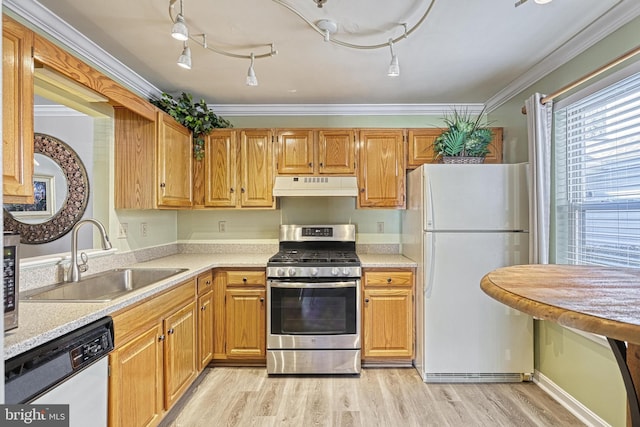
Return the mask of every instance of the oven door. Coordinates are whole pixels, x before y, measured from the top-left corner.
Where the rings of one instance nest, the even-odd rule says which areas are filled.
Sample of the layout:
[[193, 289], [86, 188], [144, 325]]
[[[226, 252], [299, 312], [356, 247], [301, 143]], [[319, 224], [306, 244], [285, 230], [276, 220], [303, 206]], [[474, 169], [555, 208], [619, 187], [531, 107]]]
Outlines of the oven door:
[[270, 278], [267, 289], [267, 349], [360, 349], [360, 279], [340, 281], [316, 279], [312, 282], [275, 280]]

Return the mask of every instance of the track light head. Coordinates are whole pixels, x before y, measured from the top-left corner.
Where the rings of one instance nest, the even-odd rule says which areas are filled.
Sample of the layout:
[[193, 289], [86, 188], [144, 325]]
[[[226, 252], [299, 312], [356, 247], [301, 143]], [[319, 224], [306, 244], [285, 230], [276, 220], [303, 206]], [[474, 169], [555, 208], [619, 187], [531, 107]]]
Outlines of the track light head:
[[183, 50], [177, 61], [177, 65], [183, 68], [190, 70], [191, 68], [192, 63], [191, 58], [191, 51], [186, 42], [185, 42]]
[[250, 67], [249, 67], [246, 79], [246, 85], [249, 86], [258, 86], [258, 81], [253, 67], [254, 63], [254, 55], [252, 52], [250, 57], [251, 59]]
[[173, 38], [181, 41], [185, 41], [189, 39], [188, 29], [186, 25], [185, 20], [182, 14], [178, 14], [176, 17], [176, 20], [172, 27], [171, 34]]
[[400, 75], [400, 71], [398, 58], [393, 49], [393, 43], [392, 39], [389, 39], [388, 43], [389, 45], [392, 58], [388, 69], [388, 76], [392, 77], [396, 77]]

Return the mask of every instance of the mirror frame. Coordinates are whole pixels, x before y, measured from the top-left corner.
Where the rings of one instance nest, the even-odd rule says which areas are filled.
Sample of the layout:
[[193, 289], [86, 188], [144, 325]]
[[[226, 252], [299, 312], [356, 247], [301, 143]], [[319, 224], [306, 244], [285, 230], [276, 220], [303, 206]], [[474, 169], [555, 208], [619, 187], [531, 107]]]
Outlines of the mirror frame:
[[3, 208], [4, 230], [18, 232], [21, 237], [21, 243], [28, 244], [41, 244], [53, 241], [63, 236], [70, 231], [73, 227], [82, 217], [87, 207], [89, 195], [89, 181], [85, 167], [77, 153], [68, 145], [55, 137], [41, 133], [34, 133], [34, 154], [39, 153], [50, 158], [61, 168], [67, 184], [67, 195], [60, 209], [47, 221], [37, 224], [29, 224], [16, 220], [7, 210]]

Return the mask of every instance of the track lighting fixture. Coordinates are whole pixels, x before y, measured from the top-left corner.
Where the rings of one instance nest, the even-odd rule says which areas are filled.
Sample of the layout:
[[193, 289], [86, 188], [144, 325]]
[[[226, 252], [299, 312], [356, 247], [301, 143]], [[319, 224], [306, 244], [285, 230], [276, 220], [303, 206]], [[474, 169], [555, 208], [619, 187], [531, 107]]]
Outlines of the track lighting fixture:
[[400, 75], [400, 71], [398, 58], [393, 49], [393, 42], [390, 38], [388, 43], [390, 48], [391, 56], [392, 57], [388, 70], [388, 76], [392, 77], [396, 77]]
[[190, 70], [191, 68], [192, 63], [191, 58], [191, 51], [185, 40], [183, 50], [177, 61], [177, 65], [183, 68]]
[[250, 56], [251, 60], [250, 67], [249, 67], [246, 79], [246, 85], [249, 86], [258, 86], [258, 81], [253, 67], [254, 63], [254, 55], [252, 52]]
[[[252, 51], [250, 55], [227, 51], [207, 44], [207, 35], [203, 33], [194, 35], [190, 33], [186, 23], [183, 7], [183, 0], [180, 0], [180, 10], [178, 14], [174, 10], [175, 3], [179, 0], [169, 0], [169, 16], [173, 24], [171, 32], [173, 37], [184, 41], [183, 51], [177, 64], [186, 69], [191, 69], [191, 51], [186, 41], [193, 42], [210, 51], [229, 57], [243, 59], [250, 59], [251, 63], [246, 78], [246, 85], [254, 86], [258, 84], [254, 69], [254, 60], [273, 56], [277, 54], [273, 43], [264, 45], [270, 48], [267, 52], [256, 54]], [[367, 45], [348, 42], [334, 37], [338, 29], [338, 25], [334, 20], [322, 19], [315, 23], [307, 18], [292, 5], [283, 0], [271, 0], [290, 10], [308, 24], [311, 28], [322, 36], [325, 42], [329, 42], [347, 48], [366, 50], [373, 50], [389, 47], [391, 51], [391, 62], [388, 69], [388, 75], [394, 77], [399, 75], [399, 63], [398, 58], [394, 51], [394, 44], [406, 38], [420, 26], [428, 17], [436, 1], [431, 0], [423, 14], [410, 29], [407, 23], [400, 23], [404, 30], [402, 34], [394, 38], [388, 38], [387, 42]], [[327, 0], [313, 0], [318, 7], [323, 7]], [[534, 0], [538, 2], [551, 0]], [[527, 0], [519, 0], [523, 2]]]
[[[174, 9], [175, 3], [179, 0], [169, 0], [169, 17], [173, 24], [171, 31], [172, 37], [184, 41], [183, 51], [178, 60], [178, 65], [187, 69], [191, 69], [192, 62], [191, 59], [191, 50], [187, 44], [189, 40], [212, 52], [229, 57], [241, 59], [251, 59], [250, 73], [253, 72], [253, 77], [251, 81], [256, 83], [250, 85], [257, 85], [257, 80], [253, 71], [253, 61], [256, 59], [271, 57], [277, 54], [276, 50], [273, 43], [266, 44], [263, 46], [268, 47], [268, 51], [264, 53], [254, 55], [253, 51], [250, 55], [231, 52], [211, 46], [207, 43], [207, 34], [190, 34], [186, 22], [183, 7], [183, 0], [180, 0], [180, 9], [179, 13], [175, 14]], [[247, 78], [247, 84], [249, 84], [249, 75]]]

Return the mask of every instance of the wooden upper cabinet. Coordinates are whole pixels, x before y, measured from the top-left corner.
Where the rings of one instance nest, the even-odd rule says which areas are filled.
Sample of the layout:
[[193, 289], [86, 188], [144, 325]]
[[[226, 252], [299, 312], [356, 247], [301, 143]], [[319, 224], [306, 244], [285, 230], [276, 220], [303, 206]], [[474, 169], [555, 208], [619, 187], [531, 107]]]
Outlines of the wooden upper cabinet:
[[355, 175], [356, 165], [355, 131], [351, 129], [338, 129], [334, 130], [322, 130], [318, 131], [317, 143], [318, 147], [318, 169], [320, 174], [330, 174]]
[[191, 132], [167, 114], [159, 111], [157, 121], [157, 174], [158, 178], [157, 189], [157, 203], [159, 207], [191, 207], [193, 202], [192, 164], [193, 158]]
[[314, 171], [314, 132], [311, 130], [299, 129], [301, 130], [279, 130], [276, 132], [277, 144], [277, 170], [278, 174], [312, 174]]
[[34, 39], [34, 33], [3, 15], [3, 40], [2, 44], [3, 56], [2, 74], [3, 120], [2, 124], [3, 142], [3, 194], [5, 203], [33, 203], [34, 199], [33, 184], [33, 160], [34, 149], [33, 108], [34, 85], [33, 76], [33, 59], [32, 54]]
[[358, 207], [391, 208], [405, 208], [405, 184], [406, 178], [404, 162], [405, 158], [403, 131], [395, 129], [391, 130], [361, 130], [359, 137], [359, 155], [358, 184], [359, 188]]
[[281, 175], [313, 175], [313, 174], [355, 175], [356, 166], [355, 161], [356, 152], [355, 145], [355, 131], [351, 129], [326, 129], [320, 130], [299, 129], [295, 130], [276, 130], [277, 148], [277, 173]]
[[[427, 163], [441, 163], [440, 159], [436, 157], [433, 147], [435, 140], [445, 129], [443, 128], [426, 128], [422, 129], [410, 129], [408, 132], [408, 152], [407, 169], [413, 169]], [[493, 138], [488, 147], [489, 152], [485, 158], [484, 163], [502, 163], [503, 153], [503, 128], [495, 127], [490, 129], [493, 131]]]
[[273, 194], [273, 184], [272, 131], [268, 129], [262, 130], [242, 130], [241, 135], [240, 160], [241, 182], [241, 207], [273, 207], [275, 204]]
[[191, 207], [193, 198], [192, 177], [192, 145], [190, 132], [168, 115], [158, 111], [156, 121], [152, 121], [125, 108], [117, 107], [114, 109], [115, 129], [115, 207], [121, 209], [143, 209]]
[[208, 135], [205, 144], [205, 165], [204, 169], [205, 181], [204, 185], [205, 191], [205, 196], [204, 205], [210, 207], [235, 207], [237, 204], [237, 152], [238, 146], [236, 138], [236, 132], [232, 130], [217, 130]]

